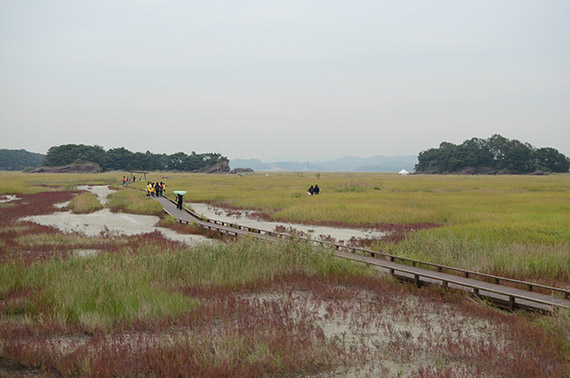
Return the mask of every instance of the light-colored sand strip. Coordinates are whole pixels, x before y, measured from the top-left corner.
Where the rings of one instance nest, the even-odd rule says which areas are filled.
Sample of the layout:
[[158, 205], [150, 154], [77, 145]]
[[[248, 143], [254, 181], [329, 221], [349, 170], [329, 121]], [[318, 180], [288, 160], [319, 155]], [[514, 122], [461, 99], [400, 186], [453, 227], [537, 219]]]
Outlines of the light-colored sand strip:
[[157, 230], [170, 240], [185, 242], [189, 247], [204, 242], [210, 242], [210, 239], [200, 235], [177, 234], [173, 230], [155, 227], [160, 218], [156, 216], [140, 215], [117, 213], [113, 213], [108, 209], [102, 210], [88, 214], [74, 214], [70, 211], [60, 212], [48, 215], [41, 215], [22, 218], [25, 221], [31, 221], [42, 225], [51, 226], [56, 228], [63, 232], [78, 232], [90, 236], [98, 236], [102, 234], [121, 235], [135, 235], [153, 232]]
[[0, 203], [6, 203], [18, 200], [20, 200], [20, 198], [19, 198], [14, 195], [2, 195], [4, 196], [0, 196]]
[[250, 216], [251, 211], [241, 211], [238, 215], [234, 215], [235, 211], [232, 211], [230, 215], [224, 209], [215, 207], [202, 203], [191, 203], [190, 206], [195, 212], [204, 216], [210, 219], [239, 224], [243, 226], [272, 231], [278, 226], [289, 228], [305, 233], [317, 239], [322, 235], [331, 237], [338, 241], [348, 241], [353, 237], [362, 239], [373, 238], [382, 238], [387, 233], [373, 230], [328, 227], [276, 222], [270, 222], [258, 220]]
[[104, 206], [108, 203], [107, 197], [108, 195], [116, 191], [109, 188], [109, 186], [97, 185], [84, 185], [82, 186], [77, 186], [78, 191], [79, 190], [83, 190], [88, 191], [94, 194], [98, 197], [100, 203]]
[[55, 207], [59, 209], [62, 209], [66, 207], [70, 204], [70, 201], [66, 201], [66, 202], [57, 203], [53, 205]]

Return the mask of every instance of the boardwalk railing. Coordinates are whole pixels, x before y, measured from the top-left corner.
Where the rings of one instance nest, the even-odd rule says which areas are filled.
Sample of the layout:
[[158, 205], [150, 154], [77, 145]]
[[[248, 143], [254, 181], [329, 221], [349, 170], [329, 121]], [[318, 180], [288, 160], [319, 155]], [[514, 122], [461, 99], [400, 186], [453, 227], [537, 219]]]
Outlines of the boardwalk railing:
[[[559, 295], [568, 300], [570, 296], [570, 290], [488, 274], [422, 261], [363, 248], [347, 246], [340, 244], [282, 233], [254, 228], [208, 218], [198, 214], [191, 210], [183, 209], [189, 214], [198, 220], [197, 225], [226, 234], [237, 236], [244, 233], [254, 233], [263, 236], [304, 240], [316, 245], [320, 245], [348, 252], [352, 257], [345, 254], [339, 256], [366, 263], [377, 265], [389, 270], [392, 275], [398, 272], [408, 275], [419, 285], [421, 278], [425, 278], [437, 281], [447, 288], [450, 284], [471, 289], [473, 294], [479, 296], [481, 291], [496, 294], [500, 296], [505, 296], [508, 307], [512, 309], [521, 305], [520, 300], [555, 307], [570, 308], [565, 304], [554, 301]], [[486, 286], [466, 282], [451, 278], [444, 278], [439, 275], [433, 275], [406, 268], [406, 265], [400, 266], [383, 264], [382, 260], [393, 262], [399, 261], [401, 264], [407, 264], [416, 267], [420, 266], [435, 270], [440, 273], [446, 273], [478, 280], [486, 279], [497, 285], [503, 285], [508, 284], [516, 286], [522, 286], [527, 292], [532, 292], [537, 288], [546, 292], [554, 298], [550, 301], [504, 290], [499, 290]], [[374, 259], [365, 259], [366, 254]], [[178, 218], [178, 222], [189, 222]], [[167, 199], [171, 202], [176, 203], [171, 199]]]

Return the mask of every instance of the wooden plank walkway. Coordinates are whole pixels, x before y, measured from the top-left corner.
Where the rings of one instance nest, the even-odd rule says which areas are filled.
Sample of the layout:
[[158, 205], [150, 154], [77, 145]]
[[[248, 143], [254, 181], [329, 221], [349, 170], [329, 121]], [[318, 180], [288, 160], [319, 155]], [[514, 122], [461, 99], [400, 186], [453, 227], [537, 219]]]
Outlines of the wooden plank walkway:
[[[506, 308], [512, 309], [519, 308], [536, 311], [551, 312], [561, 308], [570, 308], [570, 300], [553, 295], [549, 295], [499, 284], [495, 284], [472, 278], [417, 267], [391, 261], [376, 257], [366, 256], [361, 254], [342, 251], [345, 247], [324, 242], [309, 240], [311, 243], [329, 245], [336, 248], [336, 256], [371, 265], [376, 269], [388, 272], [398, 278], [414, 282], [419, 286], [423, 284], [436, 284], [451, 288], [467, 291], [478, 297], [484, 298]], [[193, 214], [187, 210], [179, 211], [174, 203], [164, 197], [156, 198], [161, 204], [165, 212], [169, 214], [182, 223], [195, 223], [201, 227], [232, 236], [251, 235], [258, 238], [269, 239], [292, 236], [265, 230], [254, 229], [233, 224], [211, 220], [201, 219], [197, 214]], [[538, 287], [544, 286], [532, 283], [525, 283], [529, 287], [533, 286]], [[565, 292], [566, 297], [569, 292]]]

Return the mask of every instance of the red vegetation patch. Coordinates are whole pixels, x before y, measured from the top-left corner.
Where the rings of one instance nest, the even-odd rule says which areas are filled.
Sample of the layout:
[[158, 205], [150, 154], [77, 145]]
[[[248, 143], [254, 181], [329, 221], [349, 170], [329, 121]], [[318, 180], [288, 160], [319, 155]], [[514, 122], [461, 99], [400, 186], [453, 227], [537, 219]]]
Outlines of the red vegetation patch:
[[22, 199], [17, 202], [15, 206], [6, 207], [4, 208], [0, 207], [0, 227], [2, 228], [14, 225], [17, 220], [23, 217], [35, 215], [51, 214], [57, 210], [54, 206], [54, 204], [70, 201], [77, 192], [73, 191], [67, 191], [63, 192], [44, 192], [32, 194], [18, 194], [18, 197]]
[[[143, 376], [257, 377], [262, 376], [295, 376], [309, 374], [346, 372], [353, 362], [358, 362], [361, 369], [372, 367], [372, 375], [391, 375], [382, 363], [389, 361], [413, 368], [409, 375], [426, 377], [463, 376], [562, 377], [570, 367], [559, 351], [556, 336], [537, 327], [516, 314], [504, 313], [475, 303], [453, 293], [442, 295], [439, 290], [415, 288], [367, 277], [355, 276], [307, 276], [300, 273], [275, 277], [273, 282], [251, 283], [237, 287], [185, 287], [178, 290], [201, 300], [198, 308], [178, 318], [119, 325], [106, 335], [100, 329], [88, 335], [80, 327], [71, 326], [66, 329], [48, 320], [31, 324], [8, 323], [0, 329], [0, 336], [3, 346], [0, 356], [0, 368], [15, 374], [22, 374], [35, 370], [48, 375]], [[379, 339], [376, 347], [367, 347], [365, 336], [331, 337], [318, 325], [328, 316], [332, 316], [332, 324], [338, 320], [354, 329], [387, 335], [385, 342]], [[400, 319], [412, 328], [420, 325], [434, 340], [415, 339], [409, 330], [392, 327], [386, 317]], [[441, 322], [433, 329], [425, 316], [434, 318], [449, 316], [462, 328], [442, 337]], [[490, 323], [481, 336], [470, 335], [469, 323], [472, 318]], [[414, 306], [406, 305], [410, 293], [416, 300]]]

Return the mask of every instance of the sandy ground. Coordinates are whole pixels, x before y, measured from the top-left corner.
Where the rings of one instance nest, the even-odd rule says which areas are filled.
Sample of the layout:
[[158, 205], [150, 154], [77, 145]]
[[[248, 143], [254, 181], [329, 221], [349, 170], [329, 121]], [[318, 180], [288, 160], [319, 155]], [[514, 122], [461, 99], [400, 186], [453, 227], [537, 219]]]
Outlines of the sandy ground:
[[79, 190], [83, 190], [88, 191], [94, 194], [98, 197], [99, 202], [104, 206], [107, 204], [107, 196], [112, 193], [117, 191], [109, 188], [109, 186], [98, 185], [98, 186], [85, 185], [83, 186], [77, 186], [78, 191]]
[[[53, 214], [47, 215], [32, 216], [24, 218], [21, 220], [31, 221], [42, 225], [51, 226], [56, 228], [63, 232], [78, 232], [90, 236], [97, 236], [102, 234], [123, 235], [133, 235], [153, 232], [157, 230], [170, 240], [183, 242], [190, 246], [205, 242], [211, 242], [211, 240], [203, 236], [199, 235], [179, 234], [172, 230], [154, 226], [159, 222], [160, 218], [156, 216], [140, 215], [120, 213], [113, 213], [108, 209], [104, 209], [90, 214], [74, 214], [70, 211], [57, 212]], [[96, 195], [103, 204], [107, 202], [106, 196], [114, 191], [107, 186], [79, 186], [78, 189], [90, 191]]]
[[337, 242], [350, 240], [352, 237], [364, 239], [375, 238], [382, 238], [387, 233], [374, 230], [357, 229], [347, 228], [338, 228], [287, 223], [262, 221], [252, 218], [249, 211], [241, 211], [238, 216], [233, 214], [237, 211], [232, 211], [230, 215], [226, 210], [202, 203], [191, 203], [190, 206], [195, 212], [211, 219], [239, 224], [245, 226], [270, 231], [274, 231], [277, 226], [280, 226], [300, 231], [317, 239], [322, 235], [333, 237]]
[[2, 195], [4, 196], [0, 196], [0, 203], [6, 203], [21, 199], [19, 198], [14, 195]]
[[154, 226], [159, 222], [160, 218], [156, 216], [139, 215], [120, 213], [113, 213], [108, 209], [102, 210], [88, 214], [74, 214], [70, 211], [59, 212], [52, 214], [27, 217], [21, 220], [31, 221], [42, 225], [51, 226], [56, 228], [63, 232], [78, 232], [90, 236], [97, 236], [102, 234], [121, 235], [133, 235], [153, 232], [157, 230], [170, 240], [183, 242], [190, 246], [205, 242], [210, 242], [210, 239], [200, 235], [179, 234], [172, 230]]

